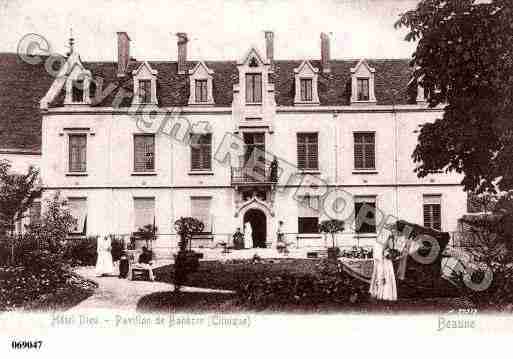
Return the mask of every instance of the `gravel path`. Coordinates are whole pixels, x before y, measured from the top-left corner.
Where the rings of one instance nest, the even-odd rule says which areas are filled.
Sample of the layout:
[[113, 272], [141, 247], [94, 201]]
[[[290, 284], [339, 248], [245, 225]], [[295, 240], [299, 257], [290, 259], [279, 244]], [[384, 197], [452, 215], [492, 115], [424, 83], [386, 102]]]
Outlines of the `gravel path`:
[[[138, 281], [130, 281], [127, 279], [121, 279], [116, 275], [104, 277], [96, 277], [93, 267], [81, 267], [76, 270], [76, 273], [97, 283], [98, 287], [95, 291], [93, 295], [71, 309], [69, 311], [86, 311], [92, 309], [110, 309], [135, 311], [137, 304], [141, 298], [154, 292], [171, 291], [175, 290], [172, 284], [160, 282]], [[183, 287], [181, 291], [188, 292], [207, 292], [230, 293], [230, 291], [215, 290], [202, 288]]]

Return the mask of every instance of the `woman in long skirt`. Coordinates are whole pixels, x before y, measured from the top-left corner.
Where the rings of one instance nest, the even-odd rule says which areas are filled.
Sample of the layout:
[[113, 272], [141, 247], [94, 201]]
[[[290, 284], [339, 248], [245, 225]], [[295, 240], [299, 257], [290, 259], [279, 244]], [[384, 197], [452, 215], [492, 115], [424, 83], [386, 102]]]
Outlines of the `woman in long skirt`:
[[244, 248], [248, 249], [253, 247], [252, 228], [250, 222], [246, 222], [244, 225]]
[[369, 292], [372, 297], [379, 300], [384, 300], [393, 301], [397, 300], [397, 290], [392, 258], [390, 258], [388, 254], [391, 247], [391, 238], [390, 237], [382, 244], [380, 240], [376, 240], [373, 253], [374, 255], [374, 263]]
[[113, 274], [114, 268], [113, 264], [113, 260], [111, 252], [111, 239], [109, 235], [98, 236], [97, 243], [97, 252], [96, 275], [98, 276], [109, 275]]

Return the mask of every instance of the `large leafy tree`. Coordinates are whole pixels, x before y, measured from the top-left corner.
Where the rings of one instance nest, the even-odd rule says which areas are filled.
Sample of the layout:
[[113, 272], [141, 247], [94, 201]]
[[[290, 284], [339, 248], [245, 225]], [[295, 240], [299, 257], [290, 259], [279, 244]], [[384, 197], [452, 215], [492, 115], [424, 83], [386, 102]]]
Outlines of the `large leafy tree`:
[[23, 217], [25, 213], [31, 206], [35, 198], [40, 195], [40, 190], [37, 185], [39, 174], [38, 170], [31, 166], [26, 173], [21, 174], [12, 172], [10, 163], [4, 160], [0, 160], [0, 233], [8, 230], [12, 232], [14, 229], [14, 224]]
[[513, 188], [513, 0], [421, 0], [415, 9], [402, 14], [395, 26], [408, 28], [406, 40], [419, 42], [411, 60], [414, 67], [414, 79], [423, 87], [430, 106], [444, 106], [443, 117], [421, 127], [413, 159], [417, 163], [416, 172], [421, 177], [440, 171], [454, 171], [464, 174], [463, 184], [467, 190], [485, 191], [508, 190]]

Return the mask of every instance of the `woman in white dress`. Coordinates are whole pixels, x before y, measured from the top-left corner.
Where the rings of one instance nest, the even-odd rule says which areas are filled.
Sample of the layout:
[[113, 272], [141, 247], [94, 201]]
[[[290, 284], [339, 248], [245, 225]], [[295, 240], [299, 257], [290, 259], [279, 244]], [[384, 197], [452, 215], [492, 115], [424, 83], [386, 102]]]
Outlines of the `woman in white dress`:
[[98, 237], [97, 242], [97, 252], [96, 275], [98, 276], [109, 275], [113, 274], [114, 268], [113, 264], [113, 260], [111, 252], [111, 239], [109, 235], [103, 235]]
[[252, 228], [250, 222], [246, 222], [244, 225], [244, 246], [246, 249], [253, 248]]
[[388, 251], [391, 247], [391, 239], [390, 237], [383, 243], [377, 239], [373, 249], [374, 263], [369, 292], [370, 292], [371, 297], [381, 300], [386, 300], [393, 301], [397, 300], [397, 290], [392, 258], [389, 258]]

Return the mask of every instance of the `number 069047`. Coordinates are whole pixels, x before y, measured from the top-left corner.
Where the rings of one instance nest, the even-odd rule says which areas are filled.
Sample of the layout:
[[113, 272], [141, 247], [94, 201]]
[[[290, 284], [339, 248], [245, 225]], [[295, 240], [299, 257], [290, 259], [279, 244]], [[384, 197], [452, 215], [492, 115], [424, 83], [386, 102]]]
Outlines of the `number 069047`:
[[44, 343], [40, 340], [36, 341], [24, 340], [12, 340], [11, 345], [12, 349], [17, 350], [38, 349], [42, 348], [42, 343]]

